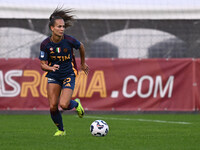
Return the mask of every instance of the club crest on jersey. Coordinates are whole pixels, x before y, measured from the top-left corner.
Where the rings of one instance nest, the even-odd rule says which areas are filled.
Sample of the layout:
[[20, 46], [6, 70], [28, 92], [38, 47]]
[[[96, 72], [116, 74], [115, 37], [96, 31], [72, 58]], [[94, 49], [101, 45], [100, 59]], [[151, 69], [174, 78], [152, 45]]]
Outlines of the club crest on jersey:
[[50, 51], [53, 51], [53, 48], [51, 46]]
[[61, 52], [61, 48], [59, 47], [57, 47], [56, 50], [57, 53], [60, 53]]
[[67, 53], [68, 49], [66, 48], [65, 47], [63, 51], [66, 53]]

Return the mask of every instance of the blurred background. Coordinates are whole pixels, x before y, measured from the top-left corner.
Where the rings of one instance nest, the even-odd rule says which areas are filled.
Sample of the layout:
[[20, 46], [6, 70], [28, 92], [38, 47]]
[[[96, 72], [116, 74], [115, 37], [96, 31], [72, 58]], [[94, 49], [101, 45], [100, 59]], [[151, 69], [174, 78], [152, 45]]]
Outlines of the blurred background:
[[56, 7], [71, 8], [75, 10], [74, 13], [76, 20], [73, 27], [67, 29], [66, 34], [70, 34], [85, 44], [87, 52], [87, 57], [112, 58], [184, 58], [189, 57], [198, 58], [200, 55], [199, 49], [200, 35], [200, 23], [198, 19], [200, 18], [200, 2], [197, 0], [187, 1], [189, 0], [167, 0], [163, 1], [155, 0], [151, 1], [145, 0], [103, 0], [99, 1], [85, 0], [84, 1], [78, 0], [36, 0], [32, 1], [22, 0], [0, 0], [0, 58], [33, 58], [38, 57], [40, 42], [46, 37], [50, 35], [48, 24], [50, 15]]

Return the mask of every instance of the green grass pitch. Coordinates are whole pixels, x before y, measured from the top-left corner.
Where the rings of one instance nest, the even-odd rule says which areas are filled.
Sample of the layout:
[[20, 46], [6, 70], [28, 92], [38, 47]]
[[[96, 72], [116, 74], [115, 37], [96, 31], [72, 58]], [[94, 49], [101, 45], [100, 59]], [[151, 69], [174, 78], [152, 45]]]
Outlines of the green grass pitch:
[[[65, 128], [67, 132], [67, 136], [63, 137], [52, 137], [56, 130], [56, 129], [50, 118], [50, 115], [1, 115], [0, 116], [0, 149], [3, 150], [80, 150], [151, 150], [200, 150], [200, 118], [199, 114], [143, 114], [121, 115], [85, 115], [85, 117], [81, 119], [74, 115], [63, 114], [63, 120]], [[108, 135], [104, 137], [96, 137], [92, 136], [89, 129], [92, 122], [100, 118], [108, 123], [110, 129]]]

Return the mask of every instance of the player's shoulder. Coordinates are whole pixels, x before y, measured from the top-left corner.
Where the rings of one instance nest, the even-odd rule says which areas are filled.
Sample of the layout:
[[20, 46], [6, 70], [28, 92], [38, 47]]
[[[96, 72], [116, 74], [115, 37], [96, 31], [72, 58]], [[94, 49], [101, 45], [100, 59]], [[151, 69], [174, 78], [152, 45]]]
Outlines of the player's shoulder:
[[51, 42], [49, 37], [48, 37], [42, 41], [40, 45], [40, 50], [45, 51], [46, 48], [48, 43]]
[[64, 39], [71, 41], [72, 41], [76, 40], [73, 36], [64, 34]]
[[41, 44], [42, 45], [46, 46], [49, 42], [51, 42], [49, 37], [48, 37], [42, 41]]

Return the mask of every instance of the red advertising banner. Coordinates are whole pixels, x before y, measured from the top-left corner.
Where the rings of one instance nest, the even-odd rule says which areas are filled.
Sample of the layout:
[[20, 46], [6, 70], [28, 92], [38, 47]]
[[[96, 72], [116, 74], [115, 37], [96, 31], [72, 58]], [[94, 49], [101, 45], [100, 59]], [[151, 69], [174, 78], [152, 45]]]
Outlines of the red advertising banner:
[[195, 60], [194, 67], [195, 77], [195, 81], [193, 85], [194, 89], [195, 99], [196, 99], [195, 104], [196, 107], [195, 108], [196, 110], [200, 110], [200, 60], [198, 59], [199, 60]]
[[[78, 97], [81, 99], [83, 107], [87, 110], [123, 111], [192, 111], [199, 110], [200, 106], [199, 98], [200, 88], [200, 78], [196, 78], [200, 76], [199, 67], [200, 69], [200, 60], [186, 59], [107, 59], [93, 59], [91, 58], [86, 61], [90, 68], [90, 72], [88, 76], [84, 75], [81, 71], [76, 79], [76, 86], [74, 92], [73, 97]], [[0, 59], [0, 110], [48, 110], [49, 108], [48, 104], [46, 86], [47, 88], [47, 80], [45, 77], [45, 73], [40, 68], [40, 63], [38, 59]], [[80, 60], [78, 59], [76, 64], [80, 64]]]

